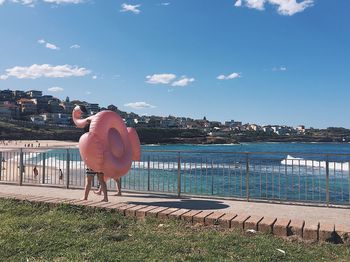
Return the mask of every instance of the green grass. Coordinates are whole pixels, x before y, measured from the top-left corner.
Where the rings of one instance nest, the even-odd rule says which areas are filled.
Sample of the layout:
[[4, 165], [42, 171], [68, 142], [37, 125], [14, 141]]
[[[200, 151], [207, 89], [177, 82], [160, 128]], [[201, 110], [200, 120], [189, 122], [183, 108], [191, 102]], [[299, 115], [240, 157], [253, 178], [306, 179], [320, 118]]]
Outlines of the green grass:
[[[32, 204], [28, 202], [20, 202], [12, 200], [0, 200], [0, 261], [7, 261], [142, 261], [146, 260], [179, 261], [221, 261], [225, 260], [234, 261], [350, 261], [350, 247], [344, 245], [322, 244], [307, 244], [279, 239], [275, 237], [261, 234], [245, 235], [238, 232], [189, 225], [178, 221], [161, 221], [153, 219], [142, 221], [136, 221], [130, 218], [125, 218], [118, 213], [64, 205], [53, 207], [43, 204]], [[285, 256], [276, 249], [286, 250]]]

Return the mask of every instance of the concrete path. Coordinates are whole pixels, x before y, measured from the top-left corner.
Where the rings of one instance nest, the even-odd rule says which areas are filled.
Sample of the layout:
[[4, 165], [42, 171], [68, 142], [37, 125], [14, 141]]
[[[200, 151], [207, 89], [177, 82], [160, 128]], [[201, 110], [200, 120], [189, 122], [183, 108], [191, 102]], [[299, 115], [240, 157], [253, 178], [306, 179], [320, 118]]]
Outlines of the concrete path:
[[[184, 197], [179, 199], [172, 196], [157, 194], [123, 193], [123, 196], [114, 196], [110, 192], [109, 199], [111, 204], [123, 203], [135, 208], [135, 206], [149, 206], [163, 208], [162, 210], [168, 209], [168, 211], [187, 210], [193, 211], [192, 220], [195, 220], [195, 211], [202, 212], [203, 220], [206, 217], [213, 217], [213, 214], [231, 214], [229, 228], [236, 219], [244, 228], [244, 224], [250, 222], [258, 229], [258, 224], [264, 221], [269, 221], [267, 227], [282, 224], [282, 236], [292, 234], [287, 232], [289, 227], [299, 228], [301, 237], [309, 230], [314, 230], [312, 238], [321, 239], [321, 232], [329, 230], [329, 235], [333, 233], [334, 229], [340, 231], [343, 236], [345, 232], [345, 238], [349, 237], [350, 229], [350, 209], [338, 208], [315, 207], [279, 204], [261, 203], [204, 198]], [[67, 189], [43, 187], [26, 186], [8, 185], [0, 184], [0, 194], [18, 194], [26, 196], [36, 196], [62, 199], [66, 198], [80, 200], [84, 192], [80, 189]], [[102, 197], [91, 192], [90, 195], [91, 202], [97, 203]]]

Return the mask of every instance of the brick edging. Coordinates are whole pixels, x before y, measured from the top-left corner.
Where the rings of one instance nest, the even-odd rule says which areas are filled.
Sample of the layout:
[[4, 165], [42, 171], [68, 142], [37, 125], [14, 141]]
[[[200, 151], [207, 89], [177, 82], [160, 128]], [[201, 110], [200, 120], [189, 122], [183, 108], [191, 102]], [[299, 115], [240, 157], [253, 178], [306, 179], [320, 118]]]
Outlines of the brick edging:
[[293, 220], [275, 217], [251, 216], [248, 214], [241, 214], [227, 213], [216, 211], [206, 211], [164, 207], [148, 205], [139, 205], [124, 203], [117, 203], [94, 201], [88, 200], [88, 201], [64, 198], [58, 198], [43, 196], [36, 196], [16, 194], [0, 193], [0, 198], [13, 199], [38, 203], [47, 203], [53, 205], [58, 205], [63, 203], [72, 205], [89, 207], [93, 208], [115, 210], [125, 216], [134, 217], [138, 219], [142, 219], [146, 217], [152, 217], [160, 219], [180, 219], [189, 223], [200, 224], [207, 226], [216, 226], [221, 228], [236, 229], [246, 232], [260, 232], [275, 235], [281, 237], [288, 237], [295, 236], [303, 240], [312, 242], [325, 241], [335, 243], [350, 243], [350, 230], [341, 225], [337, 225], [324, 223], [300, 220]]

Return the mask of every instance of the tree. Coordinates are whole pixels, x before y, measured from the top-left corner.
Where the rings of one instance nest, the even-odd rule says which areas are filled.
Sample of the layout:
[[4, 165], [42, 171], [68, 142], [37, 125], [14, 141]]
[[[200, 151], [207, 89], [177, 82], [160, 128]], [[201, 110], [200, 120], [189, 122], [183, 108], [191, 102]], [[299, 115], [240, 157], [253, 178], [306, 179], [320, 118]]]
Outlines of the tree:
[[67, 96], [65, 100], [65, 102], [68, 102], [66, 103], [70, 102], [70, 98]]

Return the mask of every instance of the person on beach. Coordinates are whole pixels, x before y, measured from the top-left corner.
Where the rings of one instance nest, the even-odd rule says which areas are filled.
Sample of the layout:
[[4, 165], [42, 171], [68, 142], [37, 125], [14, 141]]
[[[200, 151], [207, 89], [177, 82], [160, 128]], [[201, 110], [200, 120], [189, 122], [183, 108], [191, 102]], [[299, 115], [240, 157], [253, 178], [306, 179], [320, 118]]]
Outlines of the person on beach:
[[38, 170], [36, 165], [33, 169], [33, 172], [35, 179], [38, 175]]
[[100, 184], [100, 189], [103, 194], [104, 197], [102, 201], [104, 202], [108, 202], [107, 188], [106, 183], [104, 180], [104, 176], [103, 173], [96, 172], [89, 168], [87, 168], [86, 171], [86, 179], [85, 184], [84, 195], [83, 200], [87, 200], [91, 189], [92, 183], [93, 180], [95, 175], [97, 175], [98, 180]]
[[63, 178], [63, 173], [61, 167], [59, 170], [59, 180], [62, 180]]

